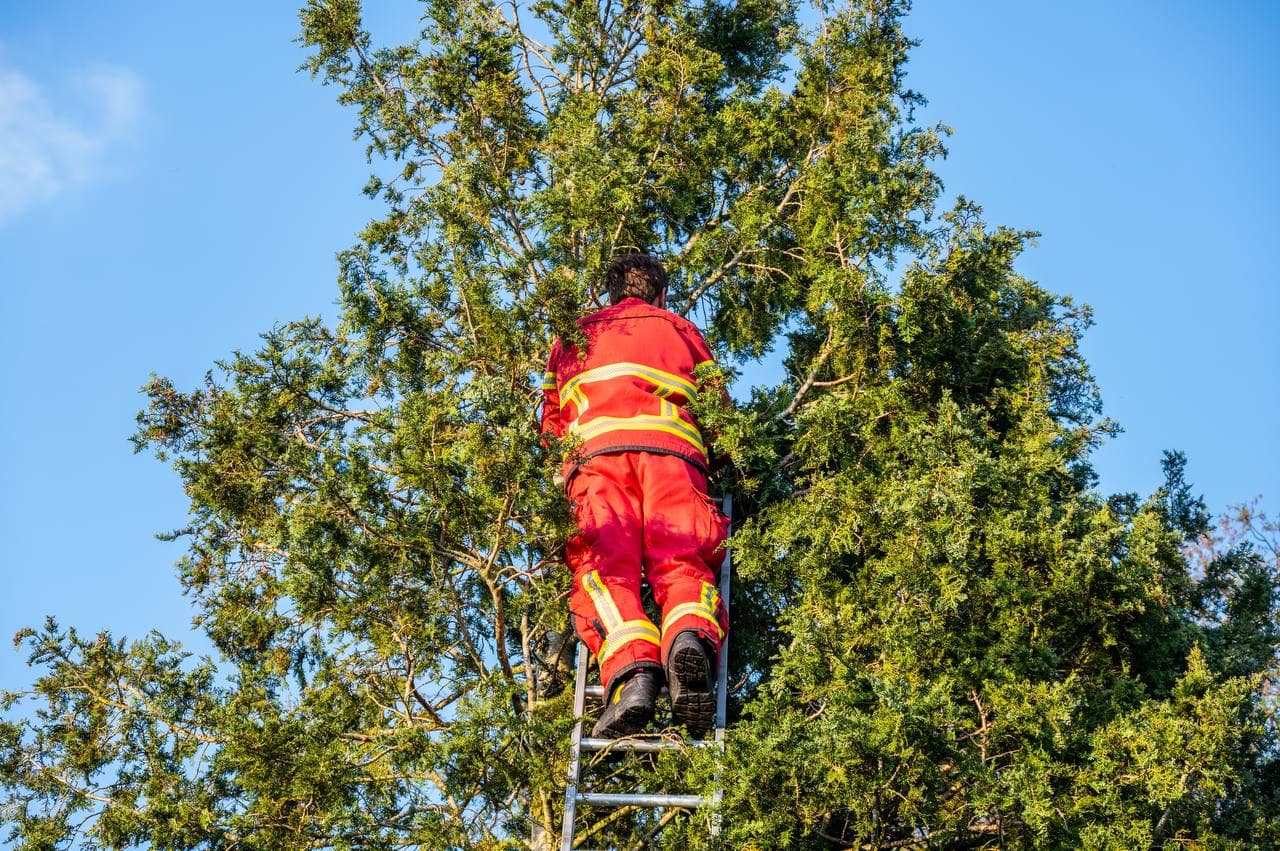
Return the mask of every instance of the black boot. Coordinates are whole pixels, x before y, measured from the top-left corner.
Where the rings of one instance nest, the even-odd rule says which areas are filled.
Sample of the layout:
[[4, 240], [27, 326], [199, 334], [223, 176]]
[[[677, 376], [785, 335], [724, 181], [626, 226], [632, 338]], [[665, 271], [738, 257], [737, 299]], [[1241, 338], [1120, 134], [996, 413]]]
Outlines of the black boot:
[[691, 736], [700, 737], [711, 727], [715, 717], [714, 673], [715, 650], [693, 630], [683, 630], [674, 638], [668, 655], [666, 673], [672, 708], [672, 726], [685, 725]]
[[611, 684], [610, 693], [602, 714], [592, 729], [592, 736], [596, 738], [614, 739], [632, 735], [644, 730], [653, 721], [656, 700], [661, 687], [661, 670], [656, 667], [640, 667]]

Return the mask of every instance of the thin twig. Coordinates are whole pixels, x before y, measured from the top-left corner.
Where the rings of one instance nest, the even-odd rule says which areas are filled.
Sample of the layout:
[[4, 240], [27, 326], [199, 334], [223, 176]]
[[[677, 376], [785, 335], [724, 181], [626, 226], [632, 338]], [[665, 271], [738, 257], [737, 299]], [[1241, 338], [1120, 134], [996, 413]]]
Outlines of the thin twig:
[[828, 335], [805, 380], [786, 409], [775, 417], [775, 421], [782, 421], [791, 416], [798, 408], [802, 400], [814, 384], [818, 373], [829, 357], [834, 348], [832, 344], [834, 339], [834, 322], [828, 328]]

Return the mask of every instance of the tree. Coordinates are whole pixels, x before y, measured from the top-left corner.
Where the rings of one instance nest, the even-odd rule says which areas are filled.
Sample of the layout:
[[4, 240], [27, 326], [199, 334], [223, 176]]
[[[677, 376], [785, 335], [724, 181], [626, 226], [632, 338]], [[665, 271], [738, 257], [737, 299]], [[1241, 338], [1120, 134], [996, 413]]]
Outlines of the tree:
[[702, 322], [726, 364], [781, 350], [787, 376], [734, 411], [709, 401], [700, 412], [733, 464], [718, 484], [738, 492], [732, 734], [725, 756], [690, 752], [616, 766], [610, 785], [724, 786], [721, 838], [708, 838], [706, 813], [588, 815], [590, 843], [680, 848], [1153, 847], [1192, 840], [1207, 848], [1280, 842], [1275, 704], [1277, 567], [1241, 541], [1193, 562], [1187, 548], [1209, 530], [1177, 455], [1166, 456], [1167, 486], [1148, 499], [1097, 494], [1088, 454], [1110, 430], [1078, 346], [1089, 312], [1017, 275], [1014, 263], [1033, 233], [988, 227], [970, 201], [936, 215], [945, 128], [915, 123], [920, 96], [904, 87], [906, 3], [877, 0], [801, 9], [780, 1], [640, 4], [424, 2], [421, 38], [400, 48], [374, 49], [355, 0], [311, 0], [300, 13], [308, 67], [353, 107], [377, 173], [366, 188], [386, 209], [340, 257], [341, 324], [304, 320], [266, 332], [260, 351], [233, 355], [196, 390], [153, 379], [135, 443], [173, 462], [192, 502], [180, 577], [221, 657], [195, 661], [158, 634], [133, 642], [46, 626], [19, 634], [40, 674], [30, 693], [5, 697], [5, 706], [39, 704], [0, 725], [0, 774], [11, 838], [23, 847], [523, 847], [557, 832], [571, 711], [565, 685], [568, 579], [558, 557], [570, 523], [553, 475], [564, 447], [540, 444], [532, 414], [548, 343], [600, 297], [599, 275], [611, 255], [636, 247], [670, 258], [675, 309]]

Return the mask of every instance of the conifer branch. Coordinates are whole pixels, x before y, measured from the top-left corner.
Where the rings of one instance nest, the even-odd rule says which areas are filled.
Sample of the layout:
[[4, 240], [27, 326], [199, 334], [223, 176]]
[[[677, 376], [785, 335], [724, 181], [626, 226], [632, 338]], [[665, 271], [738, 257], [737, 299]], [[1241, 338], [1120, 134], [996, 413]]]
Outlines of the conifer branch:
[[[748, 253], [764, 251], [757, 247], [746, 245], [739, 249], [727, 260], [714, 270], [711, 274], [687, 299], [679, 312], [686, 317], [704, 294], [723, 278], [734, 270]], [[791, 204], [800, 182], [801, 176], [799, 172], [788, 184], [782, 198], [774, 208], [774, 215], [779, 216]], [[677, 256], [683, 257], [698, 235], [707, 231], [705, 227], [688, 240]], [[806, 164], [811, 163], [822, 149], [818, 148], [811, 148], [804, 160]], [[779, 168], [778, 177], [791, 168], [791, 164], [785, 164]]]
[[835, 328], [834, 321], [828, 325], [827, 337], [816, 358], [805, 380], [797, 391], [787, 408], [775, 417], [775, 422], [782, 422], [789, 418], [798, 408], [804, 397], [814, 385], [817, 376], [832, 352]]
[[[513, 17], [509, 20], [505, 20], [505, 13], [501, 13], [508, 27], [512, 29], [520, 45], [522, 60], [526, 75], [537, 93], [542, 107], [542, 116], [544, 120], [550, 118], [552, 111], [546, 94], [546, 90], [538, 76], [534, 74], [530, 58], [530, 47], [529, 42], [524, 32], [519, 13], [519, 0], [509, 0]], [[498, 9], [503, 9], [499, 4]]]

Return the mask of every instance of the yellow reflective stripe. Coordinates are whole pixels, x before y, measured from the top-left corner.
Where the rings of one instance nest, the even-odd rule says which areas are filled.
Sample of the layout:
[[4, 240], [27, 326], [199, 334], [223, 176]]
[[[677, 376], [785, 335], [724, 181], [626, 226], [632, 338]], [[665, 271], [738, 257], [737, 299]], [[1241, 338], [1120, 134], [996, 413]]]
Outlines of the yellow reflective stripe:
[[619, 649], [636, 640], [646, 641], [655, 645], [660, 645], [660, 633], [657, 627], [646, 619], [624, 621], [597, 571], [592, 571], [583, 576], [582, 585], [591, 598], [605, 628], [605, 638], [597, 655], [598, 660], [602, 664]]
[[643, 641], [656, 645], [660, 645], [660, 634], [658, 628], [647, 620], [634, 620], [623, 623], [617, 630], [608, 630], [608, 634], [598, 654], [598, 661], [602, 664], [612, 655], [626, 645], [637, 640]]
[[655, 417], [637, 417], [633, 418], [601, 418], [582, 430], [574, 432], [587, 439], [614, 431], [626, 430], [655, 431], [667, 433], [678, 437], [689, 443], [701, 453], [705, 454], [705, 448], [701, 440], [690, 435], [688, 431], [674, 426], [669, 420]]
[[642, 415], [633, 417], [597, 417], [586, 425], [580, 425], [577, 420], [569, 425], [569, 431], [585, 440], [613, 431], [624, 430], [660, 431], [681, 437], [705, 455], [705, 448], [699, 431], [693, 426], [676, 416]]
[[723, 631], [718, 623], [717, 614], [719, 595], [714, 585], [703, 582], [700, 600], [693, 602], [686, 602], [675, 607], [665, 615], [662, 628], [663, 633], [668, 632], [674, 623], [681, 618], [690, 615], [696, 615], [710, 622], [714, 627], [718, 635], [723, 635]]
[[621, 362], [600, 367], [581, 373], [565, 384], [566, 397], [577, 390], [580, 384], [606, 380], [626, 376], [640, 377], [654, 384], [662, 391], [659, 395], [667, 395], [671, 393], [682, 393], [692, 401], [696, 392], [696, 386], [684, 377], [641, 364], [629, 362]]
[[682, 394], [691, 401], [696, 397], [696, 385], [681, 376], [641, 364], [626, 362], [620, 362], [585, 371], [569, 380], [563, 387], [562, 392], [566, 399], [573, 399], [579, 392], [580, 384], [627, 376], [638, 377], [657, 385], [657, 395], [665, 397], [674, 393]]
[[591, 571], [583, 577], [582, 582], [583, 587], [589, 595], [603, 623], [607, 636], [623, 626], [623, 620], [615, 604], [604, 585], [597, 571]]
[[597, 417], [584, 426], [579, 425], [574, 431], [585, 440], [613, 431], [626, 430], [656, 430], [675, 435], [687, 441], [701, 452], [705, 453], [705, 448], [698, 430], [678, 418], [642, 415], [628, 418], [616, 417]]
[[544, 375], [541, 387], [544, 391], [549, 390], [555, 390], [557, 386], [555, 373], [548, 371]]
[[716, 631], [718, 635], [723, 635], [717, 619], [714, 610], [709, 610], [700, 602], [690, 602], [676, 606], [664, 617], [663, 626], [663, 632], [669, 632], [673, 624], [681, 618], [690, 615], [695, 615], [707, 621]]

